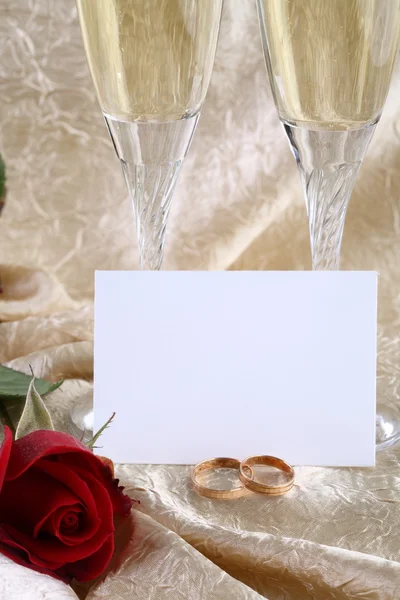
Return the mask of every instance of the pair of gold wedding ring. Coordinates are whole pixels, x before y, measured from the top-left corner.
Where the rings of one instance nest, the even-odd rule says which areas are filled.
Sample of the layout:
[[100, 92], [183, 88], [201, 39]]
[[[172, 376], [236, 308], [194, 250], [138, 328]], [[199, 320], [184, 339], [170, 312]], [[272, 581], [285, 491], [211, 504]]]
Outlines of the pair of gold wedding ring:
[[[262, 455], [250, 457], [241, 462], [239, 460], [231, 458], [215, 458], [201, 462], [194, 467], [191, 478], [193, 486], [197, 493], [208, 498], [219, 499], [231, 499], [240, 497], [246, 494], [249, 490], [256, 493], [261, 494], [275, 496], [286, 494], [294, 486], [294, 470], [290, 465], [281, 459], [272, 456]], [[228, 490], [211, 488], [202, 484], [201, 479], [205, 472], [222, 468], [233, 469], [239, 470], [239, 477], [242, 485], [238, 487]], [[257, 465], [273, 467], [286, 474], [286, 482], [280, 485], [266, 484], [255, 480], [252, 467]]]

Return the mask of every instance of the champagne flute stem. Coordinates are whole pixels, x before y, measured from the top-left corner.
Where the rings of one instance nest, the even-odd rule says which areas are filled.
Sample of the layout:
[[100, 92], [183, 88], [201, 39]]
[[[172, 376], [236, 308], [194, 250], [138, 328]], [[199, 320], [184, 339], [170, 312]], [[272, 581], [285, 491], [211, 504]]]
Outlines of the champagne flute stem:
[[340, 130], [310, 129], [285, 123], [283, 124], [300, 172], [308, 215], [313, 270], [339, 270], [341, 246], [347, 209], [364, 156], [375, 129], [376, 122], [359, 129]]
[[107, 126], [122, 166], [123, 172], [132, 202], [135, 216], [140, 259], [140, 268], [146, 270], [160, 270], [162, 266], [166, 229], [173, 196], [183, 162], [189, 149], [198, 121], [198, 115], [179, 120], [160, 122], [125, 122], [105, 116]]
[[137, 238], [139, 250], [140, 266], [141, 270], [161, 270], [163, 261], [166, 230], [173, 194], [181, 165], [180, 160], [175, 163], [163, 166], [135, 165], [133, 181], [130, 178], [132, 174], [128, 166], [124, 162], [122, 165], [132, 200], [136, 223]]
[[359, 167], [355, 165], [342, 165], [328, 174], [322, 169], [317, 168], [312, 171], [305, 184], [305, 193], [309, 224], [310, 241], [313, 270], [339, 270], [341, 247], [345, 220], [348, 206], [356, 177], [358, 173]]

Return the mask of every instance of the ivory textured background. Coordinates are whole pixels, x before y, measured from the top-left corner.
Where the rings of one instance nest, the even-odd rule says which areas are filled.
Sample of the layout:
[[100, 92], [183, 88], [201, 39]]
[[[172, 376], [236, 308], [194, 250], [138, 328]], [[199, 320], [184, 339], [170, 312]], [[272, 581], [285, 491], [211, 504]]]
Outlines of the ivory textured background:
[[[49, 400], [60, 424], [66, 424], [67, 409], [92, 388], [92, 301], [94, 268], [137, 268], [131, 210], [121, 173], [99, 110], [85, 60], [73, 0], [0, 0], [0, 147], [8, 163], [8, 203], [0, 221], [0, 266], [5, 290], [0, 309], [0, 360], [27, 371], [30, 362], [38, 375], [68, 380]], [[253, 599], [265, 597], [270, 600], [385, 599], [400, 598], [400, 449], [380, 454], [376, 470], [297, 469], [298, 487], [287, 497], [268, 500], [256, 497], [217, 503], [198, 497], [189, 489], [187, 468], [119, 466], [118, 473], [141, 504], [133, 519], [136, 528], [123, 561], [87, 595], [89, 599]], [[173, 204], [166, 255], [166, 267], [184, 269], [302, 269], [310, 267], [306, 216], [297, 172], [275, 113], [264, 67], [253, 0], [226, 0], [221, 36], [213, 78], [200, 125]], [[396, 74], [385, 113], [369, 151], [348, 213], [343, 252], [343, 269], [377, 269], [381, 274], [379, 344], [379, 399], [396, 407], [400, 404], [399, 375], [400, 327], [400, 76]], [[67, 590], [55, 592], [44, 576], [33, 575], [5, 588], [10, 599], [27, 583], [30, 597], [60, 598]], [[132, 436], [136, 427], [147, 425], [132, 423]], [[127, 389], [133, 389], [127, 373]]]

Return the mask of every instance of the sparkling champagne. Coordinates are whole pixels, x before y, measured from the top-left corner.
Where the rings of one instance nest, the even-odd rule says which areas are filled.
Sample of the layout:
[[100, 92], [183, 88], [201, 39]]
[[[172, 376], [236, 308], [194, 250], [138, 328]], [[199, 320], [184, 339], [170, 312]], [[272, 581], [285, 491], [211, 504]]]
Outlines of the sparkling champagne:
[[92, 76], [103, 112], [109, 117], [127, 121], [172, 121], [193, 116], [198, 113], [204, 100], [211, 76], [217, 42], [223, 0], [77, 0], [78, 8], [85, 48]]
[[314, 129], [342, 130], [360, 128], [379, 119], [387, 96], [398, 45], [400, 22], [400, 0], [259, 0], [260, 19], [263, 24], [263, 40], [271, 84], [281, 120], [297, 126], [303, 126]]

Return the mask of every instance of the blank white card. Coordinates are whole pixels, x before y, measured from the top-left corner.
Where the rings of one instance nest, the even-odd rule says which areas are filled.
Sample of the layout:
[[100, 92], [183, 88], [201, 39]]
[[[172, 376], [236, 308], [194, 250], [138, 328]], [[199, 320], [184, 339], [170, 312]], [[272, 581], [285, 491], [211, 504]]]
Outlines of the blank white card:
[[95, 424], [97, 429], [116, 411], [115, 420], [101, 438], [101, 453], [120, 463], [193, 464], [210, 457], [229, 456], [241, 459], [253, 454], [272, 454], [296, 465], [371, 466], [375, 458], [377, 273], [366, 272], [137, 272], [96, 272], [95, 327]]

